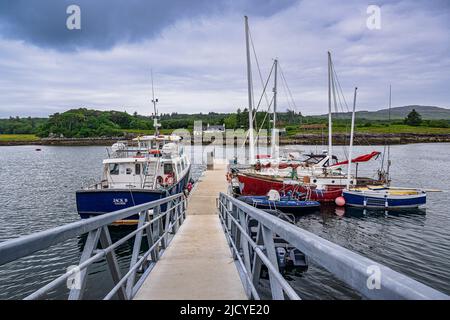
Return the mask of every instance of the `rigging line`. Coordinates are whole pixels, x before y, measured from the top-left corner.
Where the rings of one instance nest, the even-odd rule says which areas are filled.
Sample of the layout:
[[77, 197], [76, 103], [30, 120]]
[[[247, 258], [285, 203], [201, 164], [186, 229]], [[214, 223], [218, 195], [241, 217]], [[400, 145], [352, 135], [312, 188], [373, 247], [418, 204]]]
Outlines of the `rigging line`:
[[278, 63], [278, 67], [280, 68], [280, 72], [284, 83], [286, 87], [290, 97], [293, 105], [297, 112], [298, 110], [296, 109], [298, 109], [294, 99], [291, 91], [286, 79], [280, 63]]
[[[262, 76], [258, 58], [256, 54], [256, 52], [251, 34], [250, 27], [248, 30], [250, 41], [255, 59], [255, 60], [257, 67], [259, 76], [260, 78], [261, 84], [262, 86], [264, 82]], [[267, 105], [269, 104], [269, 101], [265, 92], [264, 95], [265, 96]], [[256, 115], [253, 115], [252, 113], [252, 121], [255, 121], [256, 119]], [[255, 128], [256, 126], [256, 121], [255, 123]], [[253, 90], [252, 93], [253, 95]]]
[[286, 98], [286, 101], [290, 110], [296, 110], [296, 108], [292, 103], [289, 97], [288, 88], [287, 89], [286, 84], [280, 69], [280, 72], [282, 76], [282, 81], [281, 81], [284, 94]]
[[[268, 77], [265, 84], [264, 85], [263, 91], [261, 95], [257, 106], [255, 112], [255, 119], [256, 117], [256, 112], [258, 112], [263, 96], [265, 94], [267, 99], [266, 90], [267, 86], [271, 77], [271, 75], [273, 71], [274, 67], [274, 64], [273, 64]], [[269, 106], [270, 108], [270, 105]]]
[[[332, 88], [333, 98], [335, 113], [335, 117], [338, 118], [339, 116], [339, 110], [336, 98], [336, 91], [337, 93], [338, 99], [340, 102], [339, 90], [340, 89], [336, 90], [337, 74], [334, 68], [334, 64], [331, 60], [331, 66], [330, 64], [332, 78], [331, 76], [331, 84]], [[346, 151], [345, 145], [343, 145], [342, 148], [345, 157], [348, 159], [347, 149]], [[346, 132], [348, 131], [348, 127], [346, 125]], [[346, 139], [345, 137], [345, 141], [346, 143]]]
[[[264, 83], [260, 67], [258, 58], [256, 52], [256, 51], [251, 33], [250, 27], [249, 29], [249, 35], [250, 41], [255, 59], [255, 61], [257, 66], [258, 72], [260, 79], [262, 87]], [[269, 100], [268, 99], [267, 94], [265, 94], [266, 102], [268, 104], [269, 104]]]
[[345, 100], [345, 95], [343, 93], [342, 87], [340, 83], [339, 78], [337, 75], [336, 71], [335, 71], [333, 62], [330, 63], [332, 63], [332, 67], [334, 74], [336, 78], [336, 81], [338, 85], [338, 87], [340, 91], [344, 102], [347, 110], [345, 111], [350, 112], [348, 106], [346, 99]]
[[257, 131], [257, 138], [259, 137], [260, 133], [261, 129], [262, 130], [268, 115], [269, 115], [269, 112], [274, 100], [272, 96], [272, 99], [271, 99], [268, 111], [266, 114], [260, 127]]
[[[264, 94], [272, 73], [273, 72], [274, 64], [273, 64], [268, 78], [267, 79], [263, 92], [260, 98], [257, 107], [255, 112], [254, 110], [254, 115], [252, 120], [255, 120], [255, 129], [258, 133], [256, 120], [256, 115], [259, 109], [261, 101], [262, 101], [263, 94]], [[249, 136], [249, 132], [247, 132], [247, 134], [244, 140], [243, 145], [244, 146]], [[272, 102], [270, 102], [268, 108], [267, 112], [269, 112]], [[267, 117], [267, 113], [266, 114]], [[273, 101], [273, 98], [272, 99]]]

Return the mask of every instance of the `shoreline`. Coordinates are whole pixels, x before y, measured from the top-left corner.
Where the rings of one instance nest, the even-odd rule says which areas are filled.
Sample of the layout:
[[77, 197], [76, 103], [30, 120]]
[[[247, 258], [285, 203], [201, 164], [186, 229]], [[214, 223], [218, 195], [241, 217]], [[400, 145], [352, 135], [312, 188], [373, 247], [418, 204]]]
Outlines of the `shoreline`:
[[[418, 134], [408, 133], [386, 134], [367, 134], [362, 133], [354, 135], [354, 145], [383, 145], [386, 143], [392, 145], [418, 143], [441, 143], [450, 142], [450, 134]], [[111, 137], [105, 138], [100, 137], [96, 138], [47, 138], [35, 140], [28, 140], [0, 141], [0, 146], [38, 145], [57, 146], [110, 146], [119, 140], [131, 141], [122, 137]], [[280, 145], [324, 145], [328, 143], [328, 138], [320, 134], [298, 134], [294, 136], [281, 136], [279, 140]], [[345, 134], [333, 134], [333, 145], [348, 145], [349, 140], [349, 136]], [[211, 141], [205, 141], [202, 145], [208, 145], [212, 143]]]

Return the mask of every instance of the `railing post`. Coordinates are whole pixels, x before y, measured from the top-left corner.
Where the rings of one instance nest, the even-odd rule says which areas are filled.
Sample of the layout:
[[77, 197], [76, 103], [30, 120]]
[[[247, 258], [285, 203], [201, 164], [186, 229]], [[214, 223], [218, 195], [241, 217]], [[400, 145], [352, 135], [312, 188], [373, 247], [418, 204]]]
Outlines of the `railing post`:
[[161, 241], [161, 247], [164, 249], [166, 249], [168, 245], [169, 229], [171, 217], [171, 215], [172, 209], [171, 211], [172, 205], [172, 201], [168, 202], [166, 206], [166, 210], [164, 218], [165, 219], [164, 223], [164, 227], [162, 231], [164, 235]]
[[173, 234], [176, 234], [178, 230], [179, 226], [178, 216], [180, 207], [178, 206], [178, 202], [176, 198], [174, 201], [173, 199], [174, 204], [174, 208], [171, 214], [171, 217], [173, 217], [173, 225], [172, 230]]
[[[86, 241], [80, 260], [80, 264], [82, 263], [91, 257], [93, 252], [97, 247], [98, 242], [100, 237], [101, 229], [100, 227], [99, 229], [93, 230], [89, 232]], [[79, 280], [79, 288], [71, 288], [68, 299], [71, 300], [81, 300], [84, 293], [86, 282], [87, 268], [80, 271]]]
[[[252, 277], [253, 284], [256, 286], [259, 282], [261, 273], [262, 263], [261, 258], [257, 255], [259, 254], [254, 254], [253, 256]], [[256, 237], [256, 242], [255, 240], [256, 245], [261, 246], [264, 244], [262, 232], [262, 227], [260, 222], [258, 222], [257, 232]]]
[[[142, 241], [143, 230], [141, 230], [136, 233], [133, 248], [132, 254], [130, 262], [130, 269], [135, 265], [138, 260], [139, 255]], [[132, 290], [134, 285], [135, 278], [136, 272], [134, 271], [130, 276], [127, 281], [126, 290], [128, 298], [131, 299]], [[142, 210], [139, 214], [139, 218], [137, 228], [138, 229], [144, 225], [147, 219], [147, 212]]]
[[[145, 228], [147, 241], [149, 248], [151, 248], [154, 244], [154, 238], [152, 229], [152, 225], [149, 225]], [[159, 258], [159, 249], [157, 245], [152, 251], [150, 255], [152, 261], [153, 260], [155, 263]], [[146, 221], [148, 221], [150, 220], [148, 211], [146, 211], [147, 218]]]
[[[106, 260], [111, 273], [112, 278], [115, 285], [120, 281], [121, 277], [122, 279], [120, 270], [117, 259], [115, 255], [114, 251], [113, 251], [106, 254]], [[104, 226], [101, 228], [100, 241], [102, 248], [106, 248], [112, 245], [112, 243], [108, 228], [108, 226]], [[128, 300], [125, 287], [122, 285], [118, 292], [117, 292], [119, 299], [124, 300]]]
[[[241, 232], [241, 237], [240, 237], [243, 250], [243, 254], [245, 266], [249, 274], [252, 272], [251, 268], [250, 257], [249, 244], [247, 238]], [[249, 230], [247, 222], [247, 217], [246, 213], [242, 210], [239, 210], [239, 221], [241, 226], [245, 231], [248, 235], [249, 234], [248, 230]]]
[[[273, 238], [274, 234], [270, 229], [262, 225], [262, 231], [265, 249], [267, 256], [273, 265], [278, 269], [278, 261], [274, 242]], [[269, 269], [269, 278], [272, 295], [273, 300], [284, 300], [284, 295], [283, 290], [281, 286], [275, 278], [275, 277]]]
[[185, 217], [185, 204], [186, 198], [183, 194], [179, 199], [180, 199], [180, 225], [184, 223]]
[[[241, 233], [239, 228], [233, 223], [232, 228], [232, 236], [235, 243], [236, 247], [238, 251], [241, 249]], [[239, 213], [240, 209], [236, 207], [234, 207], [234, 209], [232, 212], [232, 214], [237, 221], [239, 221]], [[237, 259], [235, 252], [233, 255], [234, 259]]]

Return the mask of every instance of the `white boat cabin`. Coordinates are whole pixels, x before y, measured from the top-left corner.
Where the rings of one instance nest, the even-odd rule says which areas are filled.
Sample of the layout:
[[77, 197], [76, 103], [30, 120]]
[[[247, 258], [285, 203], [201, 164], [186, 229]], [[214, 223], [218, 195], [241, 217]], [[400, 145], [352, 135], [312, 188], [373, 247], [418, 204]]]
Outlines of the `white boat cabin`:
[[[189, 173], [190, 167], [190, 160], [184, 152], [184, 147], [179, 143], [181, 137], [173, 135], [162, 135], [160, 136], [146, 136], [133, 139], [138, 142], [138, 147], [128, 147], [125, 143], [121, 142], [116, 143], [112, 148], [113, 154], [111, 158], [103, 160], [103, 170], [101, 186], [102, 189], [142, 189], [159, 190], [168, 188], [175, 184]], [[98, 188], [100, 185], [94, 185], [93, 188]]]

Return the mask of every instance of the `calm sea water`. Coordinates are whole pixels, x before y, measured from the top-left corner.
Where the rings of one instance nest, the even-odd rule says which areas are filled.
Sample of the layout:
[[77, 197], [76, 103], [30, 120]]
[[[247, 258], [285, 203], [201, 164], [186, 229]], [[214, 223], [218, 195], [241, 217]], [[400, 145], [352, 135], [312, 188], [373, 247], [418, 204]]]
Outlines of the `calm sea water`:
[[[430, 286], [450, 294], [450, 199], [448, 191], [450, 183], [450, 144], [411, 144], [391, 147], [393, 185], [399, 186], [435, 188], [446, 190], [442, 193], [429, 193], [426, 209], [385, 213], [357, 210], [338, 211], [333, 207], [323, 207], [321, 211], [296, 218], [296, 225], [390, 267]], [[35, 151], [36, 146], [16, 146], [12, 147], [0, 147], [0, 242], [9, 239], [79, 220], [75, 203], [75, 190], [92, 180], [100, 178], [102, 159], [106, 157], [105, 147], [57, 147], [43, 146], [40, 152]], [[0, 299], [13, 299], [22, 298], [66, 271], [70, 265], [77, 264], [85, 241], [85, 237], [78, 237], [9, 264], [0, 267]], [[358, 295], [324, 270], [312, 264], [306, 273], [300, 274], [289, 274], [288, 279], [304, 299], [360, 299]], [[98, 261], [89, 271], [87, 290], [84, 298], [102, 298], [112, 283], [104, 261]], [[129, 241], [116, 250], [120, 266], [125, 270], [129, 261], [129, 257], [133, 243]], [[360, 173], [369, 175], [380, 165], [378, 160], [358, 168]], [[66, 298], [67, 289], [60, 288], [49, 294], [47, 298]], [[128, 230], [121, 228], [111, 228], [113, 240], [122, 237]], [[355, 153], [359, 154], [377, 150], [382, 151], [383, 147], [357, 147]], [[320, 151], [323, 147], [296, 146], [300, 151]], [[198, 177], [203, 169], [204, 165], [194, 165], [193, 176]], [[345, 150], [341, 147], [336, 147], [336, 153], [343, 155]]]

